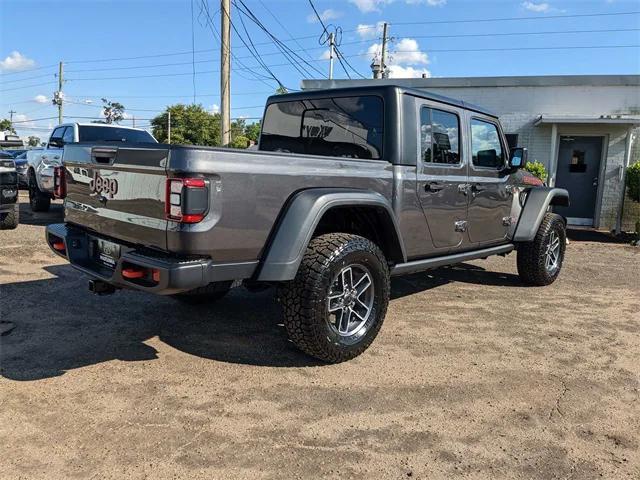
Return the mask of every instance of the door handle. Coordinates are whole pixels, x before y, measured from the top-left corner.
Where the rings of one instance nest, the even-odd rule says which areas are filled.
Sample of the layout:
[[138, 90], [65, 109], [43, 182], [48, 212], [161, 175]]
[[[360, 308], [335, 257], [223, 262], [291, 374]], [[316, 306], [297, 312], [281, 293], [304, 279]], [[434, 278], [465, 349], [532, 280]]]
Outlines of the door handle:
[[56, 155], [52, 158], [56, 160], [60, 159], [60, 156], [59, 155]]
[[437, 182], [427, 182], [424, 187], [426, 192], [436, 192], [442, 190], [445, 186], [444, 184]]

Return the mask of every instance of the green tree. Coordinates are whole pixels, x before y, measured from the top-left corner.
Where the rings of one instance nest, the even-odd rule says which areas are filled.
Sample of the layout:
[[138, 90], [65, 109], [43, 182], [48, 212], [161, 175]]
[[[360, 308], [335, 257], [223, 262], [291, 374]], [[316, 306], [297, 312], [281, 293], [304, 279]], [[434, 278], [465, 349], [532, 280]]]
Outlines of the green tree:
[[220, 126], [220, 114], [213, 114], [208, 112], [200, 105], [193, 105], [178, 104], [170, 106], [162, 113], [151, 120], [151, 124], [153, 128], [153, 136], [161, 142], [166, 143], [167, 139], [168, 112], [171, 112], [171, 144], [186, 144], [208, 146], [219, 146], [221, 141]]
[[122, 104], [118, 102], [114, 102], [110, 101], [105, 98], [102, 98], [103, 106], [103, 113], [107, 124], [117, 123], [124, 119], [124, 112], [125, 108]]
[[29, 136], [28, 138], [27, 145], [30, 147], [38, 147], [41, 143], [41, 141], [39, 137], [33, 136]]
[[230, 148], [244, 149], [248, 148], [250, 142], [248, 138], [244, 136], [240, 135], [233, 138], [229, 146]]
[[246, 126], [246, 121], [243, 119], [237, 119], [233, 121], [232, 120], [230, 130], [231, 134], [231, 138], [234, 139], [235, 137], [244, 135], [245, 130]]
[[12, 125], [11, 121], [8, 119], [2, 119], [4, 120], [0, 120], [0, 132], [7, 131], [12, 133], [15, 134], [16, 132]]
[[261, 130], [261, 121], [259, 121], [251, 124], [245, 125], [244, 136], [253, 141], [257, 143]]

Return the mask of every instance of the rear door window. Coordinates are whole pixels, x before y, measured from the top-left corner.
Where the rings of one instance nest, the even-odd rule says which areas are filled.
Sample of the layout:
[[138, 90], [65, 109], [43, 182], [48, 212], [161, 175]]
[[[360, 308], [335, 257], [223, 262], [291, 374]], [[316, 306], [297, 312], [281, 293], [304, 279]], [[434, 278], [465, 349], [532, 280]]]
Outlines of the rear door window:
[[423, 107], [421, 110], [421, 151], [422, 159], [425, 164], [434, 164], [457, 165], [461, 162], [460, 147], [460, 136], [459, 119], [457, 115], [453, 113], [440, 110]]
[[383, 119], [384, 111], [382, 98], [375, 96], [356, 96], [352, 97], [339, 97], [328, 99], [310, 99], [272, 103], [267, 108], [260, 143], [260, 150], [328, 156], [367, 159], [381, 159], [383, 155]]
[[155, 139], [146, 131], [115, 127], [93, 126], [79, 126], [79, 142], [86, 142], [114, 141], [123, 142], [152, 143], [157, 143]]
[[473, 163], [474, 166], [499, 169], [503, 167], [505, 163], [504, 154], [497, 125], [489, 122], [473, 118], [471, 122], [472, 153]]

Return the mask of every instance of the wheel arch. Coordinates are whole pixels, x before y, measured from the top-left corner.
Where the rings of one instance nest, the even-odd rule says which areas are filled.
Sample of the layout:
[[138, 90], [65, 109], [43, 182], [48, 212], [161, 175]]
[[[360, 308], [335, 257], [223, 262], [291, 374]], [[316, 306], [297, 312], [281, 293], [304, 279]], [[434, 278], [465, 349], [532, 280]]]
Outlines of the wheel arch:
[[568, 191], [560, 188], [546, 187], [538, 187], [530, 190], [527, 196], [526, 202], [520, 215], [518, 223], [513, 237], [513, 241], [518, 242], [526, 242], [534, 239], [546, 212], [550, 206], [569, 206], [570, 202]]
[[400, 232], [389, 201], [382, 195], [374, 191], [338, 188], [315, 188], [298, 192], [291, 200], [283, 213], [270, 242], [265, 250], [257, 277], [257, 281], [286, 281], [294, 278], [306, 249], [312, 238], [323, 233], [338, 232], [359, 234], [377, 243], [388, 259], [395, 263], [401, 263], [407, 260]]

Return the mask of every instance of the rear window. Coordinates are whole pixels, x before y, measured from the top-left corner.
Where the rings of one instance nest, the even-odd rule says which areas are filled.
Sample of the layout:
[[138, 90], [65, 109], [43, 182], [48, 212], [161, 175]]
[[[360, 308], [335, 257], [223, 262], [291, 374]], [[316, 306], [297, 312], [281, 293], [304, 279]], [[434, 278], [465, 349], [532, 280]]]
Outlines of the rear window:
[[158, 143], [148, 132], [115, 127], [79, 126], [79, 142], [86, 142], [115, 141], [122, 142], [154, 143]]
[[383, 100], [376, 96], [355, 96], [324, 99], [309, 99], [294, 101], [272, 103], [267, 108], [260, 140], [260, 149], [264, 151], [273, 151], [328, 156], [368, 159], [381, 159], [383, 154]]

